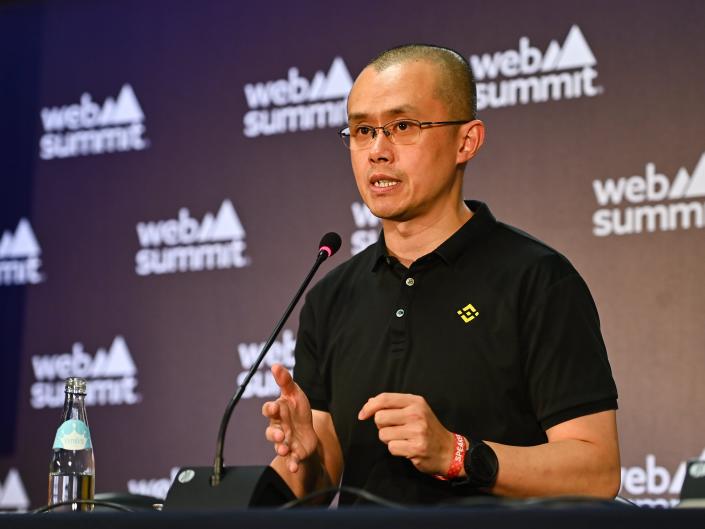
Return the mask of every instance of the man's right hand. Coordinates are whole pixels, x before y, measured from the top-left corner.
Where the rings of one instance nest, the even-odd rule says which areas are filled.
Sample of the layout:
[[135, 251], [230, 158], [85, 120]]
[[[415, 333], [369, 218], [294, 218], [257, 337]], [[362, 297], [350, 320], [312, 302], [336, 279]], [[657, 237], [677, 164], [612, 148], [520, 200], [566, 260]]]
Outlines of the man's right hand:
[[317, 449], [319, 440], [313, 425], [313, 420], [310, 404], [304, 392], [294, 381], [288, 370], [279, 364], [274, 364], [271, 369], [274, 378], [281, 391], [280, 397], [275, 401], [266, 402], [263, 406], [262, 414], [270, 420], [265, 433], [266, 439], [274, 444], [274, 448], [277, 455], [286, 459], [286, 467], [291, 473], [296, 473], [301, 462], [307, 460]]

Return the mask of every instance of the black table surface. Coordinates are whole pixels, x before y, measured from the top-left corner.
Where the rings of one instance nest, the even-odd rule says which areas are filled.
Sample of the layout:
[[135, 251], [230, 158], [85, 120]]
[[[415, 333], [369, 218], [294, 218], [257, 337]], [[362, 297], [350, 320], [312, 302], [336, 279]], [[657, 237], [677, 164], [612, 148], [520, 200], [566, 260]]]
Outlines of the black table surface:
[[0, 515], [0, 528], [22, 529], [27, 528], [77, 529], [102, 527], [139, 529], [144, 528], [190, 528], [207, 529], [255, 527], [259, 529], [307, 529], [328, 528], [401, 529], [443, 527], [479, 529], [485, 527], [493, 529], [514, 528], [526, 529], [554, 527], [604, 529], [705, 528], [705, 509], [657, 509], [622, 506], [618, 507], [585, 507], [528, 507], [505, 509], [469, 507], [443, 507], [396, 509], [367, 507], [334, 509], [312, 508], [285, 510], [261, 509], [197, 512], [137, 512], [133, 513], [111, 512], [76, 513], [12, 514]]

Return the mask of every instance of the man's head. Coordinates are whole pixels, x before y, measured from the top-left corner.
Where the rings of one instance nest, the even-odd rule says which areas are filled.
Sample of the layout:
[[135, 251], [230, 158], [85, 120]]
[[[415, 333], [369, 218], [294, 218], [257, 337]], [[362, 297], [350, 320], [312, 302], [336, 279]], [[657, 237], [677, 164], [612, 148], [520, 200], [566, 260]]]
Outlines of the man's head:
[[467, 60], [458, 53], [451, 49], [437, 46], [421, 44], [410, 44], [392, 48], [381, 53], [368, 63], [368, 67], [381, 71], [391, 66], [408, 61], [426, 61], [438, 66], [438, 73], [436, 89], [436, 97], [445, 103], [453, 119], [465, 119], [472, 120], [476, 118], [476, 88], [471, 68]]
[[[462, 203], [462, 178], [465, 166], [481, 146], [484, 136], [484, 125], [474, 117], [474, 85], [470, 68], [460, 55], [448, 49], [422, 45], [408, 45], [389, 50], [379, 55], [359, 74], [348, 98], [348, 121], [353, 136], [360, 131], [368, 138], [374, 137], [370, 143], [359, 148], [352, 144], [351, 159], [357, 185], [363, 199], [374, 214], [386, 220], [403, 221], [424, 217], [435, 218]], [[394, 134], [400, 128], [391, 126], [383, 131], [379, 128], [399, 119], [425, 123], [459, 121], [459, 124], [423, 124], [411, 143], [399, 140]], [[401, 128], [408, 129], [406, 122]]]

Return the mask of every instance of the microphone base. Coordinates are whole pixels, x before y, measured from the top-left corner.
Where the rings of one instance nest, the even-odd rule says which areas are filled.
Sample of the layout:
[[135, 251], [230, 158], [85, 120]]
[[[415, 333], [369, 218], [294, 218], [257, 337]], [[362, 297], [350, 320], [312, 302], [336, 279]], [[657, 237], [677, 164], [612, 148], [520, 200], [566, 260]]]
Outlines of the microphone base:
[[295, 499], [295, 495], [276, 471], [269, 466], [244, 466], [224, 467], [220, 483], [217, 487], [210, 484], [213, 467], [182, 467], [177, 474], [167, 494], [164, 504], [163, 511], [189, 511], [207, 509], [233, 509], [253, 507], [275, 507]]

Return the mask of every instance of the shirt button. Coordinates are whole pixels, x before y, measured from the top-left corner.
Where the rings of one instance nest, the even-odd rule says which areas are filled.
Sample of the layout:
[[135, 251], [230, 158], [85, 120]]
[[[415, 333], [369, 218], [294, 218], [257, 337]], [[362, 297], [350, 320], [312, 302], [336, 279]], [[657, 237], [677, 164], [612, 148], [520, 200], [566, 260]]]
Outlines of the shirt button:
[[403, 309], [398, 309], [395, 314], [396, 314], [397, 317], [400, 318], [404, 316], [405, 312]]
[[410, 287], [414, 285], [415, 284], [415, 280], [412, 278], [410, 277], [406, 279], [405, 284]]

